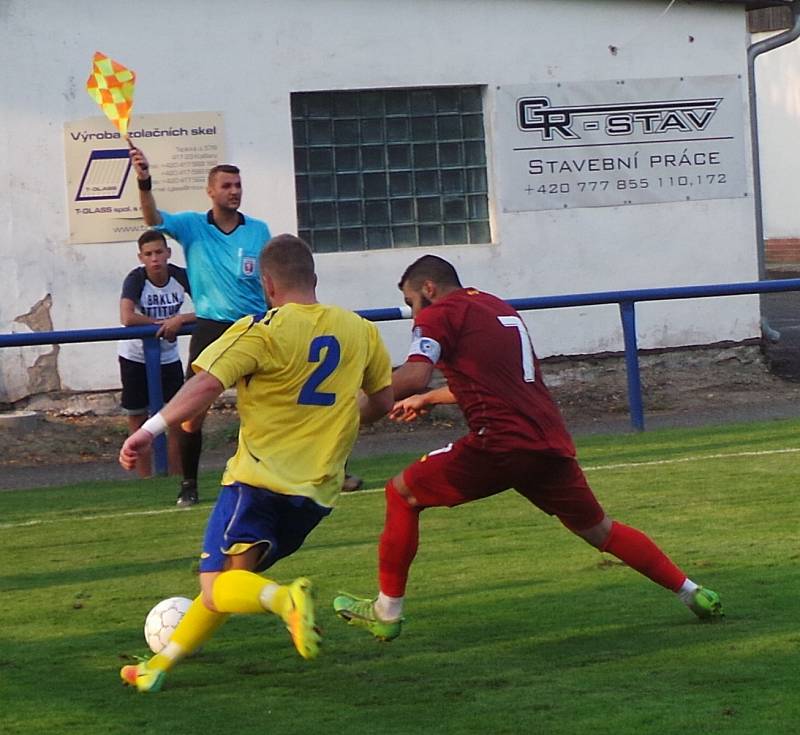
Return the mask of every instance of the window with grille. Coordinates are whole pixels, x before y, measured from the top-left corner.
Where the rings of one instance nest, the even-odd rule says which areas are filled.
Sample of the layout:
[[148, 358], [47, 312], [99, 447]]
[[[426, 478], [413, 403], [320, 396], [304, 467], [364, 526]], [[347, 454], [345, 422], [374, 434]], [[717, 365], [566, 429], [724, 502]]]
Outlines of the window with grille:
[[329, 252], [491, 242], [481, 86], [307, 92], [291, 94], [297, 211], [299, 235], [317, 252]]

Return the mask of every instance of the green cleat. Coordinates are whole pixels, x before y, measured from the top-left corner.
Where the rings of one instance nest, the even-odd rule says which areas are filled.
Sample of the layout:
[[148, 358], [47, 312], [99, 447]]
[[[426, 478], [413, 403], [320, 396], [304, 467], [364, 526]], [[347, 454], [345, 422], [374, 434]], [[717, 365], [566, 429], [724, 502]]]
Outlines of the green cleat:
[[311, 580], [301, 577], [292, 582], [288, 587], [290, 605], [282, 617], [291, 635], [294, 644], [299, 654], [305, 659], [314, 659], [318, 654], [321, 637], [318, 629], [315, 625], [314, 606]]
[[690, 610], [702, 621], [707, 621], [711, 622], [720, 621], [724, 616], [719, 595], [715, 592], [707, 588], [699, 587], [695, 590], [693, 598], [689, 606]]
[[333, 608], [337, 615], [353, 626], [366, 628], [376, 639], [387, 642], [399, 637], [404, 617], [389, 621], [385, 621], [378, 618], [374, 610], [374, 604], [375, 600], [359, 598], [345, 594], [341, 594], [333, 600]]
[[134, 686], [139, 692], [148, 693], [155, 693], [161, 690], [166, 674], [164, 671], [149, 670], [147, 666], [147, 662], [143, 661], [135, 665], [127, 665], [122, 667], [120, 671], [120, 676], [124, 684], [130, 686]]

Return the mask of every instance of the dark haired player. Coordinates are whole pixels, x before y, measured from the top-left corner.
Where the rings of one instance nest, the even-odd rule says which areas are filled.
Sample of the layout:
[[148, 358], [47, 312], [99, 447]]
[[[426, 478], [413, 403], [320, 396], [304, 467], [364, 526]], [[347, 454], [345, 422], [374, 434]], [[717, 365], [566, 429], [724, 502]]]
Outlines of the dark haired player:
[[[592, 492], [575, 457], [575, 449], [559, 411], [542, 380], [528, 332], [519, 314], [502, 300], [473, 288], [463, 288], [451, 263], [429, 254], [412, 263], [398, 283], [414, 317], [413, 337], [407, 361], [393, 375], [392, 384], [396, 401], [391, 417], [408, 422], [438, 404], [458, 403], [466, 418], [470, 432], [453, 444], [428, 454], [386, 483], [386, 519], [379, 546], [379, 594], [375, 600], [342, 595], [333, 600], [336, 614], [384, 641], [400, 635], [407, 577], [418, 546], [419, 513], [427, 507], [456, 506], [513, 488], [542, 511], [557, 517], [566, 528], [600, 550], [613, 555], [658, 584], [674, 592], [700, 619], [717, 619], [723, 615], [719, 595], [692, 582], [645, 534], [608, 517]], [[428, 391], [434, 365], [440, 367], [447, 380], [447, 386]]]

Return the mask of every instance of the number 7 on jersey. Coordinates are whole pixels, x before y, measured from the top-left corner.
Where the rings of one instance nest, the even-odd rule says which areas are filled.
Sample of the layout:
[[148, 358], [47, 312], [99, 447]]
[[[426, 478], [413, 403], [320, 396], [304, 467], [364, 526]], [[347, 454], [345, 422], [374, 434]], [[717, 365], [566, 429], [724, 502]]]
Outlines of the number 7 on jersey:
[[530, 338], [524, 323], [520, 317], [516, 316], [497, 316], [498, 320], [504, 327], [517, 329], [519, 335], [522, 361], [522, 368], [523, 378], [525, 382], [535, 382], [535, 365], [532, 346]]

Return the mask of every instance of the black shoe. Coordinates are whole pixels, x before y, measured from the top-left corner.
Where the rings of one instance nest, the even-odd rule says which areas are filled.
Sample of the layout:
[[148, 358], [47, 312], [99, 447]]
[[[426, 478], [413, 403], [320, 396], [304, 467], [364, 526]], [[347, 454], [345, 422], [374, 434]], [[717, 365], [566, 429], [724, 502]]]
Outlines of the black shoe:
[[177, 498], [176, 504], [177, 506], [187, 508], [197, 504], [199, 500], [196, 481], [192, 480], [185, 480], [181, 482], [180, 491]]
[[363, 488], [363, 479], [355, 475], [346, 474], [341, 491], [344, 492], [354, 492]]

